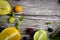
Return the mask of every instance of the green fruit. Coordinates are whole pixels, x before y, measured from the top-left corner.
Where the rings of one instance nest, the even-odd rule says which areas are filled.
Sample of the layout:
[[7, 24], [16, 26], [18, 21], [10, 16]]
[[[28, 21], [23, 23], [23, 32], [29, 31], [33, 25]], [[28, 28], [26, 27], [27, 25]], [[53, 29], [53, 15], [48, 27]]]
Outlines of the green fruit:
[[46, 31], [42, 30], [37, 31], [34, 35], [34, 40], [47, 40], [47, 35]]
[[15, 19], [14, 17], [10, 17], [8, 21], [10, 23], [14, 23]]
[[10, 14], [9, 13], [11, 12], [11, 8], [10, 4], [6, 1], [0, 1], [0, 15]]

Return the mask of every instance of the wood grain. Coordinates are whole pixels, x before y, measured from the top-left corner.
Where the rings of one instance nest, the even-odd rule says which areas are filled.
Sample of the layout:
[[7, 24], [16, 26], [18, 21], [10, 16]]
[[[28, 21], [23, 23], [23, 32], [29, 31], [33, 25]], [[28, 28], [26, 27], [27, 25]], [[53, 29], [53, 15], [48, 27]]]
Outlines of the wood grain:
[[[22, 34], [22, 38], [23, 36], [27, 36], [28, 35], [24, 34], [25, 29], [28, 28], [32, 28], [36, 30], [38, 29], [42, 29], [47, 30], [48, 26], [47, 28], [47, 24], [46, 26], [45, 23], [47, 21], [49, 21], [53, 23], [54, 22], [58, 23], [56, 24], [48, 25], [50, 27], [54, 29], [54, 31], [59, 24], [60, 24], [60, 5], [57, 0], [24, 0], [18, 1], [12, 0], [8, 0], [9, 2], [12, 6], [12, 8], [17, 5], [22, 5], [23, 7], [23, 12], [19, 13], [15, 13], [16, 17], [19, 18], [20, 16], [24, 16], [25, 18], [23, 22], [22, 22], [20, 27], [19, 25], [19, 28]], [[3, 22], [7, 24], [5, 25], [10, 26], [14, 26], [14, 23], [12, 24], [7, 23], [7, 20], [6, 22], [7, 19], [4, 19]], [[8, 18], [10, 16], [2, 16], [4, 17], [0, 17], [1, 18]], [[50, 34], [49, 32], [48, 34]], [[49, 38], [48, 40], [50, 40]]]

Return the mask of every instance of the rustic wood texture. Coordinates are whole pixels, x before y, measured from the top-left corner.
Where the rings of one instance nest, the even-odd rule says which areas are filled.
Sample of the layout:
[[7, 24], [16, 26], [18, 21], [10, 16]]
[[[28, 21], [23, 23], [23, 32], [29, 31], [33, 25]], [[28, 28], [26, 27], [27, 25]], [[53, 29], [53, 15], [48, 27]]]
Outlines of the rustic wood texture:
[[59, 5], [58, 0], [25, 0], [17, 1], [13, 0], [9, 2], [13, 5], [12, 6], [18, 5], [22, 5], [24, 9], [24, 10], [23, 14], [34, 15], [60, 15], [60, 3]]
[[[42, 29], [46, 30], [48, 28], [46, 24], [45, 26], [45, 22], [47, 21], [51, 21], [53, 23], [53, 22], [57, 22], [58, 24], [52, 24], [48, 27], [51, 27], [55, 30], [57, 26], [59, 23], [60, 25], [60, 3], [59, 5], [58, 0], [24, 0], [18, 1], [12, 0], [8, 0], [9, 2], [12, 6], [13, 7], [17, 5], [22, 5], [23, 7], [23, 12], [21, 13], [16, 13], [16, 17], [18, 18], [23, 15], [25, 18], [23, 22], [22, 22], [20, 27], [19, 27], [22, 34], [23, 32], [26, 28]], [[7, 21], [4, 21], [7, 19], [2, 20], [5, 22], [3, 23], [6, 23], [7, 26], [14, 26], [14, 24], [8, 24]], [[8, 16], [3, 16], [3, 18], [8, 18]], [[26, 36], [28, 35], [23, 35]], [[48, 40], [50, 40], [49, 38]], [[2, 17], [1, 16], [1, 18], [2, 18]], [[49, 33], [48, 32], [48, 34], [49, 34]]]

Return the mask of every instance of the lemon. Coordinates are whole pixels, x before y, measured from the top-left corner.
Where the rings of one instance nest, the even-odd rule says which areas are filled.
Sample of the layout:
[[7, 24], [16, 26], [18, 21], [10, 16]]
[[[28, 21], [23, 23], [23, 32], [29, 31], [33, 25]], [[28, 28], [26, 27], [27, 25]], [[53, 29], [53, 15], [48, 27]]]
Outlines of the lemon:
[[47, 35], [46, 31], [42, 30], [37, 31], [34, 35], [34, 40], [47, 40]]
[[11, 12], [11, 8], [10, 4], [6, 1], [0, 1], [0, 15], [10, 14], [9, 13]]
[[10, 17], [8, 20], [9, 23], [14, 23], [15, 19], [14, 17]]
[[23, 7], [19, 5], [17, 6], [15, 6], [14, 11], [17, 12], [22, 12], [23, 11]]
[[20, 40], [20, 34], [18, 30], [12, 27], [11, 27], [4, 29], [0, 34], [0, 40]]

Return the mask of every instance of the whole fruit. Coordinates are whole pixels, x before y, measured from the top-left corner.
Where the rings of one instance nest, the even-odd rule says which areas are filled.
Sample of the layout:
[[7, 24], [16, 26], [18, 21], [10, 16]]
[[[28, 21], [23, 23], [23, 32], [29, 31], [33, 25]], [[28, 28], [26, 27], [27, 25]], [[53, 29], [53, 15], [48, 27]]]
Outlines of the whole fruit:
[[53, 28], [48, 28], [47, 31], [49, 32], [53, 32]]
[[22, 12], [23, 11], [23, 7], [19, 5], [18, 5], [14, 7], [14, 11], [17, 12]]
[[10, 17], [8, 20], [9, 23], [14, 23], [15, 19], [14, 17]]

